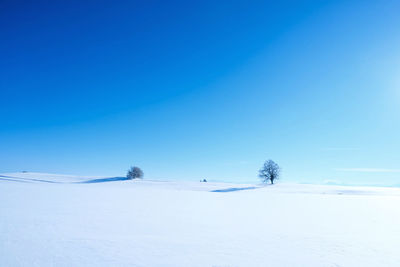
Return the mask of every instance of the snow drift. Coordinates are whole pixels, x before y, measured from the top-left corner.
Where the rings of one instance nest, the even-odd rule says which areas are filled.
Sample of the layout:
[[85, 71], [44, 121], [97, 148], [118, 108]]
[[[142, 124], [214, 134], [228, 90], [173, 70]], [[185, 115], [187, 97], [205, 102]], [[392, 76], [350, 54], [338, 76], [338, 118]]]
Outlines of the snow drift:
[[398, 248], [400, 241], [400, 212], [400, 190], [396, 188], [350, 187], [284, 184], [271, 186], [213, 183], [131, 180], [115, 177], [84, 177], [63, 175], [28, 173], [0, 174], [0, 266], [398, 266], [400, 259]]

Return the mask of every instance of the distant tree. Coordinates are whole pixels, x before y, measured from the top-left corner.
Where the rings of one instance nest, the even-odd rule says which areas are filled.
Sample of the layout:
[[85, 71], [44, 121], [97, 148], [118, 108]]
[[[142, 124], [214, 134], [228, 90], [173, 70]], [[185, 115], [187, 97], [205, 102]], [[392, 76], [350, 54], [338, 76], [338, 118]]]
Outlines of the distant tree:
[[272, 183], [270, 184], [274, 184], [274, 180], [279, 179], [280, 172], [280, 168], [278, 164], [271, 160], [267, 160], [259, 171], [259, 176], [262, 181], [262, 182], [266, 183], [269, 181]]
[[127, 177], [129, 179], [134, 179], [143, 178], [144, 174], [142, 170], [138, 167], [132, 166], [134, 167], [132, 167], [128, 170]]

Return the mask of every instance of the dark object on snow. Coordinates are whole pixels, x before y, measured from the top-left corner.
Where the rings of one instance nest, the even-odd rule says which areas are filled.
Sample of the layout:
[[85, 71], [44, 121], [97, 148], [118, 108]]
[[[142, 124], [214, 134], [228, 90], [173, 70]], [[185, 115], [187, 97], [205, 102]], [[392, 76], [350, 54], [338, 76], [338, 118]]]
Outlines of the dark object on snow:
[[132, 179], [143, 178], [144, 174], [142, 170], [138, 167], [132, 167], [128, 170], [127, 177], [128, 179]]
[[279, 179], [280, 171], [281, 170], [278, 164], [271, 160], [267, 160], [259, 171], [259, 176], [262, 181], [262, 182], [266, 183], [269, 181], [273, 184], [275, 179]]
[[203, 182], [207, 182], [207, 180], [205, 179], [203, 179]]

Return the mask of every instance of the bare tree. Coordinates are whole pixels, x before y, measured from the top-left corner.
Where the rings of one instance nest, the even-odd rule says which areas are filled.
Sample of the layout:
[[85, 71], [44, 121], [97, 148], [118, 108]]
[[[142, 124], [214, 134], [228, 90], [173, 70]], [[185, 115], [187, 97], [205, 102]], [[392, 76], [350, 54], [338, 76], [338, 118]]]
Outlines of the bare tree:
[[134, 167], [132, 167], [128, 170], [127, 177], [128, 179], [132, 179], [143, 178], [144, 174], [142, 170], [138, 167], [132, 166]]
[[274, 182], [274, 180], [279, 179], [280, 172], [280, 168], [278, 164], [271, 160], [267, 160], [259, 171], [259, 176], [262, 181], [262, 182], [266, 183], [269, 181], [270, 181], [272, 185]]

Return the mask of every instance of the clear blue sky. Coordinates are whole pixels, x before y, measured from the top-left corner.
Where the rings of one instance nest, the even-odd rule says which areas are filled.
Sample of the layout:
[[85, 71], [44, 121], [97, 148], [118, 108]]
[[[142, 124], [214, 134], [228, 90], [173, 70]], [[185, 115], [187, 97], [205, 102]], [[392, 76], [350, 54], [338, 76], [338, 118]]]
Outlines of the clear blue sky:
[[282, 166], [282, 179], [293, 182], [400, 185], [400, 3], [396, 1], [198, 1], [57, 1], [3, 1], [0, 5], [0, 172], [31, 171], [89, 175], [124, 175], [130, 164], [142, 167], [147, 179], [201, 179], [241, 182], [256, 182], [258, 170], [265, 159], [272, 159]]

